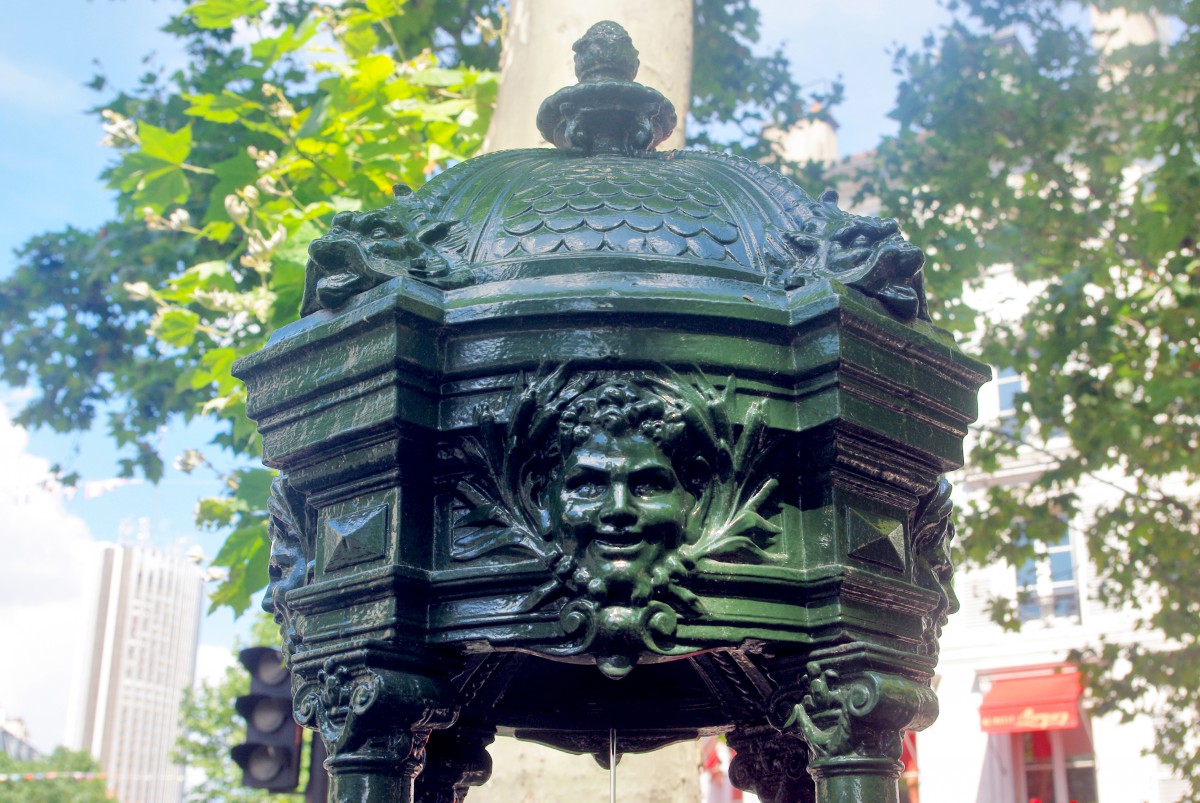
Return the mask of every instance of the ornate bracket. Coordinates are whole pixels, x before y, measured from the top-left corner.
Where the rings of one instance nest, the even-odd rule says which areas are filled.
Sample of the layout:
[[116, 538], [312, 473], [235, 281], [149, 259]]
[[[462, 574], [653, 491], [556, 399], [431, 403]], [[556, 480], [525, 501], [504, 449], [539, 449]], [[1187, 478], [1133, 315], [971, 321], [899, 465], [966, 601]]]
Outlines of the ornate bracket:
[[794, 702], [798, 689], [785, 688], [778, 691], [771, 705], [772, 724], [781, 731], [794, 731], [803, 737], [813, 754], [811, 765], [815, 777], [847, 766], [862, 767], [872, 774], [898, 774], [902, 731], [923, 729], [933, 722], [938, 712], [937, 698], [928, 686], [907, 678], [869, 670], [851, 674], [810, 662], [804, 681], [808, 691], [799, 702]]
[[431, 730], [446, 727], [454, 722], [456, 712], [440, 703], [439, 698], [444, 692], [440, 684], [424, 676], [391, 670], [352, 667], [327, 659], [316, 680], [301, 682], [293, 692], [295, 718], [301, 724], [317, 731], [325, 742], [331, 767], [366, 762], [381, 762], [398, 765], [423, 763], [424, 746]]
[[286, 593], [312, 581], [314, 545], [312, 541], [312, 528], [303, 494], [291, 487], [285, 475], [273, 479], [268, 503], [271, 549], [268, 567], [269, 581], [262, 603], [263, 610], [272, 614], [280, 628], [282, 653], [289, 665], [293, 655], [302, 648], [302, 637], [295, 625], [295, 620], [286, 603]]
[[469, 786], [481, 786], [491, 777], [492, 761], [485, 748], [494, 740], [494, 730], [468, 727], [460, 725], [453, 728], [434, 732], [429, 740], [427, 762], [416, 783], [416, 803], [461, 803], [465, 800]]
[[923, 617], [922, 654], [936, 658], [939, 652], [940, 632], [950, 616], [959, 610], [959, 601], [953, 589], [954, 566], [951, 559], [950, 544], [955, 535], [955, 527], [952, 519], [953, 505], [950, 498], [952, 485], [942, 476], [934, 489], [920, 500], [913, 515], [912, 548], [914, 555], [914, 582], [919, 586], [937, 594], [938, 601], [935, 607]]
[[752, 729], [734, 731], [727, 736], [728, 744], [737, 752], [729, 768], [730, 781], [738, 788], [752, 792], [764, 803], [815, 803], [815, 785], [808, 771], [809, 752], [803, 741], [792, 734], [781, 733], [769, 726]]

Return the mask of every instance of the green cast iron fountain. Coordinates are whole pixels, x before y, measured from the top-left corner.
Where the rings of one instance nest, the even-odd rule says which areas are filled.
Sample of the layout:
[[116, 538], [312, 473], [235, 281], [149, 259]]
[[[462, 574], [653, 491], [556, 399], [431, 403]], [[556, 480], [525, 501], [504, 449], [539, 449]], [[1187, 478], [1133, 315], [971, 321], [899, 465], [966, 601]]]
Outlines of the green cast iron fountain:
[[716, 152], [655, 152], [675, 124], [675, 111], [661, 93], [636, 83], [637, 53], [619, 25], [599, 22], [575, 45], [578, 82], [544, 101], [537, 124], [556, 148], [496, 152], [453, 167], [384, 209], [336, 215], [331, 231], [311, 245], [301, 317], [236, 366], [263, 439], [264, 461], [282, 472], [273, 489], [271, 582], [266, 603], [280, 622], [292, 672], [296, 718], [325, 739], [335, 801], [457, 801], [489, 775], [488, 745], [497, 731], [608, 761], [609, 733], [616, 729], [621, 752], [644, 751], [704, 734], [725, 733], [737, 753], [732, 780], [770, 803], [896, 801], [902, 731], [926, 727], [938, 712], [931, 684], [941, 626], [958, 605], [951, 588], [949, 487], [942, 475], [962, 465], [962, 442], [988, 372], [931, 324], [925, 305], [921, 255], [892, 222], [845, 213], [831, 191], [816, 199], [764, 166]]

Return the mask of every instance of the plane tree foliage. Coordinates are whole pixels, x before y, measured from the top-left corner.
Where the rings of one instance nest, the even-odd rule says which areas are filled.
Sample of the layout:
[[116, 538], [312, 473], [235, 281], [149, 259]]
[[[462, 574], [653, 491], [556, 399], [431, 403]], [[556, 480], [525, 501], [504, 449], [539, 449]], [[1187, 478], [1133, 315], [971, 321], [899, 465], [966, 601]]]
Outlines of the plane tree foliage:
[[[1199, 800], [1200, 636], [1200, 484], [1200, 268], [1196, 250], [1200, 209], [1200, 5], [1176, 0], [1099, 3], [1103, 9], [1156, 15], [1167, 41], [1121, 47], [1102, 23], [1093, 30], [1087, 4], [1057, 0], [966, 0], [950, 3], [956, 19], [920, 47], [896, 54], [901, 83], [893, 115], [900, 129], [882, 142], [864, 186], [927, 252], [933, 314], [940, 324], [970, 336], [987, 362], [1025, 378], [1014, 413], [981, 431], [969, 463], [981, 475], [1016, 465], [1049, 463], [1032, 481], [995, 483], [961, 521], [961, 545], [970, 561], [1022, 565], [1070, 533], [1085, 542], [1094, 564], [1095, 588], [1107, 604], [1135, 607], [1150, 635], [1140, 643], [1101, 643], [1077, 656], [1089, 673], [1091, 700], [1096, 712], [1147, 713], [1159, 720], [1157, 754], [1192, 783]], [[1021, 301], [1002, 314], [982, 315], [972, 307], [1010, 292]], [[994, 612], [1000, 621], [1017, 626], [1019, 600], [995, 600]]]
[[[91, 84], [105, 99], [95, 110], [114, 158], [102, 177], [117, 197], [115, 219], [93, 232], [69, 227], [33, 237], [15, 254], [16, 268], [0, 285], [0, 380], [32, 392], [16, 423], [64, 432], [104, 429], [110, 434], [122, 475], [158, 479], [169, 459], [185, 470], [222, 465], [226, 492], [197, 502], [197, 523], [229, 533], [213, 562], [227, 573], [213, 593], [213, 605], [244, 611], [267, 578], [266, 501], [271, 473], [257, 466], [261, 443], [245, 412], [244, 388], [229, 374], [233, 361], [262, 347], [273, 330], [297, 317], [309, 242], [325, 230], [336, 211], [385, 206], [396, 184], [418, 187], [430, 174], [475, 153], [486, 131], [498, 84], [496, 75], [505, 4], [486, 0], [284, 0], [198, 0], [183, 7], [166, 28], [188, 54], [184, 66], [167, 72], [150, 59], [138, 85], [113, 89], [100, 75]], [[694, 130], [707, 141], [760, 151], [754, 120], [792, 120], [804, 106], [779, 52], [754, 56], [759, 20], [749, 0], [696, 0], [697, 38]], [[216, 422], [216, 439], [177, 456], [160, 454], [158, 431], [198, 417]]]

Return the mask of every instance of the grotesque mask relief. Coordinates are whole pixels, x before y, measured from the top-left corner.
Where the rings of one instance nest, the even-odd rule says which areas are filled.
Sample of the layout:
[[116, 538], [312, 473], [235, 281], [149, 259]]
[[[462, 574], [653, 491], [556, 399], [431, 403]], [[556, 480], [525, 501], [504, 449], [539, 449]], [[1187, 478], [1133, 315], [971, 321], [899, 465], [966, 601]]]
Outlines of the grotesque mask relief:
[[920, 586], [939, 595], [937, 605], [923, 619], [922, 653], [934, 657], [938, 655], [940, 634], [949, 617], [959, 610], [959, 601], [953, 589], [953, 566], [951, 554], [951, 542], [955, 534], [955, 528], [952, 520], [953, 504], [950, 498], [953, 486], [942, 476], [933, 490], [921, 499], [914, 513], [914, 524], [912, 530], [912, 543], [914, 556], [914, 581]]
[[273, 481], [268, 502], [271, 549], [268, 567], [269, 581], [262, 604], [264, 610], [272, 614], [280, 629], [282, 640], [282, 650], [287, 661], [296, 652], [300, 639], [284, 597], [288, 591], [306, 585], [311, 567], [305, 535], [305, 504], [303, 496], [288, 484], [286, 476], [279, 476]]
[[811, 201], [795, 210], [797, 228], [782, 233], [790, 257], [775, 281], [787, 289], [795, 289], [821, 279], [834, 279], [879, 301], [888, 311], [904, 320], [919, 319], [930, 320], [926, 304], [923, 275], [924, 253], [904, 239], [895, 220], [856, 215], [839, 209], [837, 192], [827, 189], [816, 202]]
[[613, 678], [627, 674], [642, 654], [675, 655], [696, 649], [675, 640], [679, 619], [702, 612], [702, 601], [687, 587], [699, 561], [773, 562], [784, 556], [771, 550], [781, 529], [763, 516], [778, 483], [760, 469], [769, 448], [761, 403], [749, 405], [739, 418], [732, 381], [720, 392], [703, 380], [686, 380], [668, 370], [624, 372], [573, 371], [565, 366], [515, 391], [502, 415], [486, 410], [480, 413], [479, 435], [466, 438], [456, 455], [473, 469], [456, 490], [466, 509], [455, 523], [452, 556], [463, 562], [506, 548], [538, 558], [551, 577], [524, 600], [524, 611], [557, 604], [566, 644], [538, 645], [539, 651], [560, 655], [595, 654], [601, 671]]
[[307, 315], [322, 309], [334, 309], [344, 304], [354, 295], [368, 290], [397, 276], [407, 276], [441, 287], [458, 287], [472, 282], [461, 253], [466, 247], [465, 233], [458, 221], [437, 219], [430, 207], [403, 184], [394, 188], [395, 200], [389, 207], [360, 213], [343, 211], [334, 216], [331, 231], [310, 244], [301, 315]]

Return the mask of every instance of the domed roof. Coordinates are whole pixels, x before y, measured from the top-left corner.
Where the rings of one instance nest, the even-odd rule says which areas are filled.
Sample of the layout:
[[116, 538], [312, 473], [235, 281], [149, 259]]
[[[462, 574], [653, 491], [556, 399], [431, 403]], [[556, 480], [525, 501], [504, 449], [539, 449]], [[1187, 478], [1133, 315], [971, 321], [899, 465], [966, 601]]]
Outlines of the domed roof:
[[902, 319], [927, 318], [921, 275], [923, 253], [903, 239], [895, 221], [854, 215], [837, 208], [837, 194], [827, 191], [817, 200], [773, 170], [741, 158], [708, 151], [653, 151], [675, 125], [675, 110], [659, 92], [634, 82], [638, 54], [616, 23], [597, 23], [575, 46], [578, 83], [546, 99], [537, 117], [540, 130], [557, 148], [504, 151], [468, 160], [438, 175], [415, 193], [398, 185], [394, 204], [380, 210], [336, 215], [330, 233], [311, 244], [302, 314], [341, 306], [350, 296], [403, 274], [446, 290], [510, 279], [612, 270], [716, 276], [795, 292], [830, 279], [856, 288]]

